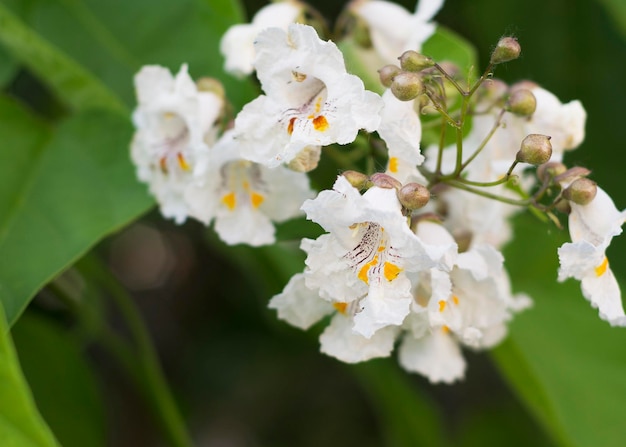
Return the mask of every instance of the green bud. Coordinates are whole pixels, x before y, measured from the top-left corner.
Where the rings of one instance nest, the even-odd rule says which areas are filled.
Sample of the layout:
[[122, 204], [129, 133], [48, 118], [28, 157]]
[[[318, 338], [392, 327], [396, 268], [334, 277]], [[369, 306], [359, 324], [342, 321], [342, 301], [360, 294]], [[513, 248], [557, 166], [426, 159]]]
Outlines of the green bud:
[[435, 62], [430, 58], [422, 54], [412, 50], [408, 50], [403, 53], [399, 58], [400, 64], [403, 70], [414, 72], [418, 72], [424, 69], [432, 67], [435, 65]]
[[597, 193], [597, 186], [595, 182], [587, 178], [583, 177], [576, 180], [569, 185], [563, 192], [563, 197], [568, 200], [579, 205], [587, 205], [594, 199]]
[[556, 202], [555, 207], [555, 209], [560, 212], [565, 214], [569, 214], [571, 212], [571, 208], [570, 203], [568, 200], [561, 198]]
[[402, 188], [402, 184], [396, 179], [386, 174], [382, 173], [377, 173], [372, 175], [368, 180], [375, 186], [386, 189], [394, 189], [398, 190]]
[[517, 59], [521, 52], [521, 48], [516, 38], [512, 37], [504, 37], [499, 40], [496, 47], [492, 53], [490, 61], [491, 64], [499, 64], [513, 60]]
[[369, 177], [365, 174], [353, 170], [343, 171], [342, 175], [348, 180], [351, 185], [357, 189], [362, 190], [366, 188], [369, 181]]
[[552, 147], [550, 141], [551, 137], [538, 134], [531, 134], [526, 136], [522, 142], [520, 149], [516, 155], [516, 161], [536, 165], [540, 165], [549, 161], [552, 154]]
[[394, 76], [390, 88], [395, 97], [402, 101], [409, 101], [415, 99], [423, 91], [423, 85], [420, 76], [416, 73], [403, 71]]
[[392, 81], [395, 76], [402, 72], [401, 68], [395, 65], [386, 65], [378, 70], [380, 80], [383, 85], [388, 88], [391, 87]]
[[423, 207], [430, 201], [430, 192], [426, 187], [417, 183], [408, 183], [401, 188], [397, 193], [398, 198], [403, 207], [409, 210], [415, 210]]
[[524, 89], [516, 89], [511, 93], [504, 109], [518, 116], [530, 116], [535, 112], [537, 103], [535, 96], [530, 90]]
[[543, 164], [538, 167], [536, 172], [538, 179], [542, 182], [544, 182], [554, 178], [564, 173], [567, 169], [565, 165], [559, 162], [549, 162]]

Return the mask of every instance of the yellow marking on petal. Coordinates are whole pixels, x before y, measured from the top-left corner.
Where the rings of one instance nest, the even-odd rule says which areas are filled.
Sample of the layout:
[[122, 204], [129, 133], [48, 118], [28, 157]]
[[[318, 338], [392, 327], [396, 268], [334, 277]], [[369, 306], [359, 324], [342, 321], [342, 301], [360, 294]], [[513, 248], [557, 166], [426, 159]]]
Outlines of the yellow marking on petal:
[[380, 252], [384, 251], [386, 247], [381, 245], [381, 246], [378, 247], [377, 251]]
[[384, 274], [385, 278], [389, 281], [393, 281], [399, 274], [402, 270], [401, 268], [391, 263], [385, 261], [384, 266]]
[[180, 168], [185, 171], [190, 171], [191, 169], [190, 165], [187, 163], [185, 159], [181, 153], [177, 153], [177, 158]]
[[595, 268], [595, 273], [597, 277], [599, 277], [603, 275], [606, 271], [608, 268], [608, 258], [605, 256], [602, 262], [599, 266]]
[[293, 79], [297, 82], [303, 82], [307, 77], [307, 75], [303, 73], [300, 73], [296, 71], [292, 71], [292, 75]]
[[443, 312], [444, 311], [447, 304], [448, 303], [444, 300], [441, 300], [438, 302], [439, 306], [439, 312]]
[[166, 157], [161, 157], [159, 161], [159, 165], [161, 170], [164, 174], [168, 174], [167, 163]]
[[346, 315], [346, 311], [348, 304], [349, 303], [341, 302], [335, 302], [337, 303], [333, 303], [333, 307], [339, 312], [342, 314]]
[[164, 118], [169, 120], [170, 119], [174, 118], [176, 115], [175, 113], [171, 112], [165, 112], [163, 115]]
[[292, 117], [289, 122], [287, 130], [287, 131], [290, 136], [293, 132], [294, 128], [294, 124], [296, 120], [296, 117]]
[[389, 162], [389, 171], [393, 173], [397, 173], [398, 171], [398, 158], [396, 157], [390, 157]]
[[259, 207], [264, 201], [265, 200], [264, 196], [258, 193], [254, 192], [252, 192], [250, 196], [252, 205], [255, 209]]
[[322, 97], [320, 96], [321, 97], [317, 97], [315, 105], [315, 113], [317, 114], [320, 112], [322, 103]]
[[329, 125], [327, 119], [322, 115], [319, 116], [313, 119], [313, 125], [315, 129], [316, 130], [321, 132], [326, 131]]
[[450, 332], [450, 328], [446, 325], [444, 325], [443, 324], [442, 329], [444, 333], [448, 333]]
[[242, 184], [244, 190], [248, 192], [249, 190], [250, 192], [250, 185], [248, 181], [246, 180], [244, 180]]
[[369, 280], [368, 275], [369, 270], [376, 265], [377, 265], [378, 261], [378, 257], [376, 255], [372, 260], [364, 265], [361, 269], [358, 274], [358, 278], [367, 284]]
[[453, 294], [452, 299], [455, 305], [458, 305], [459, 303], [459, 299], [455, 294], [454, 296]]
[[232, 212], [236, 206], [236, 196], [234, 192], [231, 192], [222, 197], [222, 203], [224, 203]]

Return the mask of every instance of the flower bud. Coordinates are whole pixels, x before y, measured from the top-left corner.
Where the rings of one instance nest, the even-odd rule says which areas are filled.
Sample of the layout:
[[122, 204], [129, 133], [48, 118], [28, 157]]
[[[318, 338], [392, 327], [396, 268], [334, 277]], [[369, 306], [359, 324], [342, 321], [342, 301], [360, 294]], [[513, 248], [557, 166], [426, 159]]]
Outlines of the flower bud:
[[402, 188], [402, 184], [396, 179], [386, 174], [382, 173], [377, 173], [372, 175], [368, 180], [375, 186], [386, 189], [394, 189], [398, 190]]
[[365, 174], [353, 170], [343, 171], [342, 175], [348, 180], [351, 185], [357, 189], [362, 190], [366, 188], [369, 180], [369, 177]]
[[499, 40], [496, 47], [492, 53], [490, 61], [491, 64], [499, 64], [513, 60], [517, 59], [521, 52], [521, 48], [516, 38], [512, 37], [504, 37]]
[[414, 99], [422, 92], [423, 86], [420, 76], [416, 73], [410, 72], [401, 72], [394, 76], [390, 88], [395, 97], [402, 101], [409, 101]]
[[560, 212], [564, 214], [568, 214], [571, 212], [571, 208], [570, 203], [569, 201], [563, 198], [561, 198], [556, 202], [555, 207], [555, 209]]
[[225, 98], [225, 91], [223, 86], [220, 81], [214, 78], [208, 77], [200, 77], [196, 82], [196, 88], [201, 92], [206, 92], [213, 93], [222, 99]]
[[482, 99], [493, 101], [497, 100], [501, 98], [506, 94], [509, 89], [508, 85], [502, 80], [493, 78], [485, 80], [478, 88], [477, 93], [480, 97]]
[[550, 162], [542, 164], [538, 167], [536, 172], [538, 179], [542, 182], [548, 181], [549, 179], [554, 178], [564, 173], [567, 169], [565, 165], [559, 162]]
[[430, 201], [430, 192], [426, 187], [417, 183], [408, 183], [401, 188], [397, 193], [398, 198], [403, 207], [410, 210], [418, 209], [423, 207]]
[[386, 65], [378, 70], [380, 80], [383, 85], [388, 88], [391, 86], [394, 77], [403, 71], [398, 66], [389, 64], [391, 65]]
[[430, 58], [422, 54], [412, 50], [408, 50], [403, 53], [399, 58], [401, 69], [412, 72], [418, 72], [424, 69], [434, 66], [434, 61]]
[[570, 184], [577, 179], [588, 176], [592, 172], [585, 167], [574, 166], [576, 167], [571, 168], [560, 174], [555, 178], [555, 182], [567, 184]]
[[550, 141], [551, 137], [539, 134], [531, 134], [526, 136], [522, 142], [520, 149], [516, 155], [516, 161], [536, 165], [540, 165], [549, 161], [552, 154], [552, 147]]
[[579, 205], [587, 205], [595, 198], [597, 191], [597, 186], [595, 182], [587, 178], [583, 177], [576, 180], [569, 185], [563, 192], [563, 197], [566, 199]]
[[320, 159], [321, 153], [321, 146], [308, 145], [299, 152], [288, 164], [288, 168], [294, 171], [299, 172], [309, 172], [317, 167]]
[[504, 109], [518, 116], [530, 116], [535, 112], [537, 103], [535, 96], [530, 90], [524, 89], [516, 89], [511, 93]]

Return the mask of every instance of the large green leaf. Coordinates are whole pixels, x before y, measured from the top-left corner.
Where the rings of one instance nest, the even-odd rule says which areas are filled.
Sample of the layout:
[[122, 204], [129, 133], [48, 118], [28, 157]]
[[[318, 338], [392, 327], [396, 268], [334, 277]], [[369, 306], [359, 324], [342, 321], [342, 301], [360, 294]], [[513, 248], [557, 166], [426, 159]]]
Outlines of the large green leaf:
[[626, 36], [626, 3], [622, 0], [597, 0], [600, 4], [604, 5], [604, 6], [609, 14], [609, 16], [614, 22], [616, 26], [620, 31], [625, 38]]
[[0, 87], [4, 86], [13, 79], [16, 74], [18, 69], [18, 65], [16, 60], [12, 57], [9, 54], [4, 48], [0, 47]]
[[535, 299], [535, 306], [516, 318], [511, 327], [511, 340], [498, 349], [495, 356], [501, 370], [542, 424], [546, 426], [560, 444], [578, 446], [600, 445], [606, 447], [623, 445], [625, 433], [622, 410], [626, 389], [626, 329], [613, 328], [599, 318], [597, 313], [582, 296], [578, 282], [571, 280], [564, 284], [556, 283], [557, 260], [556, 249], [564, 240], [550, 235], [543, 226], [527, 215], [516, 222], [518, 238], [507, 250], [507, 262], [517, 288], [527, 292]]
[[59, 446], [38, 412], [27, 384], [21, 372], [16, 354], [10, 338], [4, 315], [0, 304], [0, 397], [0, 444], [4, 447], [54, 447]]
[[7, 9], [4, 5], [0, 4], [0, 42], [10, 51], [14, 58], [18, 59], [23, 63], [58, 95], [62, 102], [66, 103], [75, 109], [106, 108], [123, 112], [124, 108], [117, 98], [97, 79], [73, 60], [44, 39], [31, 29]]
[[42, 317], [32, 314], [26, 313], [13, 328], [12, 333], [24, 374], [30, 385], [37, 405], [56, 436], [64, 447], [101, 447], [105, 445], [104, 411], [100, 394], [96, 382], [86, 361], [78, 339], [71, 337], [69, 333]]
[[0, 153], [0, 260], [0, 299], [5, 307], [9, 323], [13, 323], [38, 289], [82, 255], [102, 237], [119, 228], [146, 210], [152, 203], [148, 197], [145, 188], [136, 181], [127, 152], [132, 133], [131, 123], [126, 119], [107, 112], [90, 112], [78, 115], [61, 124], [55, 134], [49, 139], [49, 130], [12, 101], [0, 98], [0, 133], [3, 137]]
[[26, 8], [23, 0], [6, 0], [35, 31], [96, 76], [130, 108], [135, 104], [132, 78], [142, 65], [149, 64], [164, 65], [177, 72], [182, 63], [188, 63], [193, 77], [208, 76], [218, 77], [225, 83], [229, 99], [239, 107], [253, 96], [254, 90], [250, 82], [237, 80], [224, 74], [222, 70], [223, 60], [218, 49], [220, 37], [230, 25], [243, 20], [238, 2], [233, 0], [136, 0], [132, 1], [118, 0], [101, 1], [97, 0], [31, 0]]
[[472, 69], [476, 69], [477, 60], [477, 53], [475, 47], [462, 37], [450, 30], [442, 26], [438, 26], [436, 31], [424, 44], [422, 52], [433, 59], [437, 62], [449, 61], [454, 63], [461, 69], [463, 73], [467, 73]]

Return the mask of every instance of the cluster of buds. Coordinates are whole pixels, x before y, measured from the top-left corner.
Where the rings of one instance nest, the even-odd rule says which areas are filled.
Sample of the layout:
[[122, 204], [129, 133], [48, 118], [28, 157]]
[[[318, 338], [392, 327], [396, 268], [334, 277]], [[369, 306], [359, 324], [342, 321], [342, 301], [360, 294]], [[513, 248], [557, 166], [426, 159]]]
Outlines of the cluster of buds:
[[385, 87], [389, 88], [396, 98], [402, 101], [410, 101], [415, 99], [423, 92], [423, 88], [422, 76], [419, 74], [424, 70], [432, 67], [436, 64], [432, 59], [417, 52], [412, 50], [407, 50], [399, 58], [400, 66], [394, 65], [386, 65], [379, 70], [380, 81]]

